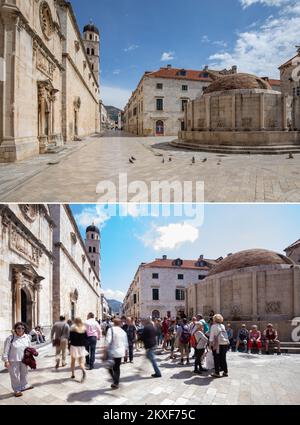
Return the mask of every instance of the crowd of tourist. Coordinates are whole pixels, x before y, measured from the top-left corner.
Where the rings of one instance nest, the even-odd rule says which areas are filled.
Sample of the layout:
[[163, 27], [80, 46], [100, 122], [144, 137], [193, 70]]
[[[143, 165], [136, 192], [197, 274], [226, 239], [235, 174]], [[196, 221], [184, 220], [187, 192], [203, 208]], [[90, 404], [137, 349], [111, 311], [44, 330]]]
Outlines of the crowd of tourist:
[[[270, 322], [262, 333], [255, 324], [248, 330], [245, 324], [235, 333], [229, 322], [225, 327], [222, 315], [211, 312], [208, 321], [200, 314], [190, 320], [186, 318], [173, 318], [135, 320], [129, 317], [122, 317], [108, 318], [100, 324], [93, 313], [89, 313], [85, 321], [79, 318], [68, 322], [63, 315], [53, 326], [51, 332], [51, 338], [52, 344], [55, 349], [55, 368], [67, 367], [67, 355], [70, 355], [71, 379], [75, 379], [75, 370], [77, 362], [81, 373], [81, 382], [85, 381], [87, 375], [85, 371], [94, 369], [97, 343], [103, 336], [103, 356], [102, 360], [112, 379], [111, 389], [118, 389], [121, 375], [121, 363], [134, 363], [134, 354], [144, 348], [146, 357], [153, 367], [152, 378], [161, 378], [162, 374], [156, 359], [156, 349], [170, 354], [169, 359], [173, 361], [178, 358], [180, 365], [193, 365], [195, 375], [210, 371], [212, 378], [228, 377], [227, 354], [229, 350], [237, 352], [241, 350], [249, 354], [254, 351], [262, 355], [262, 348], [269, 355], [270, 346], [277, 349], [277, 354], [281, 354], [277, 331]], [[22, 396], [23, 392], [33, 388], [28, 382], [28, 366], [35, 369], [36, 365], [34, 358], [38, 354], [32, 346], [32, 338], [38, 344], [46, 341], [40, 326], [36, 327], [33, 331], [27, 332], [26, 325], [20, 322], [16, 324], [12, 333], [6, 340], [4, 346], [3, 361], [10, 374], [12, 388], [16, 397]]]

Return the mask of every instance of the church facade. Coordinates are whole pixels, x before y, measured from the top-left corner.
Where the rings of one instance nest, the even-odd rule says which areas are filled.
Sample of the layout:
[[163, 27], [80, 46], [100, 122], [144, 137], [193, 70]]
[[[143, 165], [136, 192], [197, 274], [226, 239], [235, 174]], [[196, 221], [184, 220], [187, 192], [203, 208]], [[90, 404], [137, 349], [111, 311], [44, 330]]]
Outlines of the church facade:
[[[93, 25], [86, 26], [82, 35], [79, 28], [70, 2], [62, 0], [12, 0], [0, 0], [0, 162], [12, 162], [28, 158], [55, 150], [67, 142], [98, 132], [100, 128], [99, 107], [100, 88], [99, 79], [99, 59], [100, 41], [99, 30]], [[93, 50], [88, 47], [92, 41], [94, 45]]]
[[52, 325], [62, 313], [68, 319], [79, 317], [85, 320], [88, 313], [93, 312], [98, 319], [103, 319], [103, 308], [102, 303], [103, 293], [100, 280], [100, 232], [98, 228], [90, 225], [86, 232], [86, 242], [82, 237], [69, 205], [25, 204], [0, 204], [0, 345], [9, 334], [14, 324], [18, 321], [24, 321], [30, 330], [36, 326], [41, 325], [47, 338]]

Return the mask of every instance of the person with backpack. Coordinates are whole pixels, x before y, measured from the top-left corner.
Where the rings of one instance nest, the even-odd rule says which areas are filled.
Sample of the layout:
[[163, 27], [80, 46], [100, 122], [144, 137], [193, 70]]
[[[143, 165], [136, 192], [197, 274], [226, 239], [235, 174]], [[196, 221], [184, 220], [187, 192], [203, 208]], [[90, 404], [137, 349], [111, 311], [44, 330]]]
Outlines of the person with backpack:
[[210, 329], [210, 335], [209, 339], [210, 345], [212, 349], [214, 360], [214, 364], [215, 372], [211, 376], [215, 378], [221, 378], [220, 372], [222, 369], [223, 373], [223, 377], [228, 377], [228, 369], [226, 357], [228, 349], [229, 343], [227, 332], [223, 324], [224, 318], [219, 314], [213, 315], [213, 323]]
[[209, 325], [205, 320], [202, 314], [198, 314], [197, 317], [197, 323], [201, 323], [203, 326], [203, 331], [204, 333], [208, 338], [209, 334]]
[[21, 397], [24, 391], [33, 389], [33, 387], [29, 384], [27, 379], [28, 375], [28, 368], [24, 362], [24, 354], [27, 349], [31, 347], [31, 337], [25, 333], [26, 328], [25, 323], [19, 322], [15, 324], [14, 329], [13, 335], [9, 336], [6, 340], [4, 346], [4, 350], [2, 358], [4, 362], [6, 368], [8, 369], [10, 376], [12, 388], [14, 392], [15, 397]]
[[190, 364], [189, 356], [190, 352], [190, 342], [191, 334], [190, 327], [189, 327], [187, 319], [186, 318], [182, 320], [182, 324], [178, 326], [177, 335], [177, 339], [179, 343], [178, 344], [181, 355], [181, 359], [180, 364], [183, 365], [184, 363], [184, 357], [186, 356], [187, 362], [186, 360], [186, 364]]

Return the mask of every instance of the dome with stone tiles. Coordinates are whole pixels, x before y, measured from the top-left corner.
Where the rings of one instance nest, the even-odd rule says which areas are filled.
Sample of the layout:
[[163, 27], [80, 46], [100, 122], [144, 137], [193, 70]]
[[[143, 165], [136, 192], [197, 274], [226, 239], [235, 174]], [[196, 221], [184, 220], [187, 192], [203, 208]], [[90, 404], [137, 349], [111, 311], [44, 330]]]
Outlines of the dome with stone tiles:
[[255, 89], [272, 90], [272, 88], [268, 82], [254, 75], [243, 73], [236, 73], [238, 74], [227, 75], [217, 79], [214, 81], [205, 89], [204, 94], [210, 94], [208, 93], [227, 91], [231, 90], [244, 89]]
[[239, 269], [250, 267], [260, 266], [277, 265], [294, 265], [295, 263], [289, 258], [281, 254], [272, 251], [261, 249], [252, 249], [243, 251], [230, 255], [221, 261], [216, 265], [212, 268], [208, 275], [210, 276], [229, 271]]

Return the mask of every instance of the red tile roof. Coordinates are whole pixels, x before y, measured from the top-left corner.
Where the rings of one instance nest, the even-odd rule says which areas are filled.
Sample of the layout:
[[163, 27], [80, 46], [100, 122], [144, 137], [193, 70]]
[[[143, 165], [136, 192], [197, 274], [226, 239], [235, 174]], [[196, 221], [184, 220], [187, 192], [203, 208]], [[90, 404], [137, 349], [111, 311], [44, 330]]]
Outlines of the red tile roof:
[[271, 86], [281, 86], [281, 80], [273, 79], [269, 79], [268, 81]]
[[160, 68], [160, 70], [146, 73], [146, 76], [152, 78], [168, 78], [186, 80], [201, 81], [210, 83], [212, 80], [209, 76], [207, 77], [203, 76], [205, 75], [209, 75], [207, 71], [199, 70], [184, 70], [186, 73], [186, 75], [180, 75], [180, 71], [183, 71], [183, 69], [173, 68]]
[[[175, 261], [177, 260], [171, 259], [165, 259], [167, 260], [160, 259], [156, 259], [156, 260], [150, 263], [143, 264], [142, 267], [147, 268], [173, 268], [188, 269], [209, 270], [210, 270], [212, 266], [216, 264], [215, 260], [210, 260], [206, 259], [200, 260], [182, 260], [183, 264], [180, 266], [176, 266]], [[202, 261], [206, 262], [209, 266], [200, 267], [196, 266], [197, 261]]]

